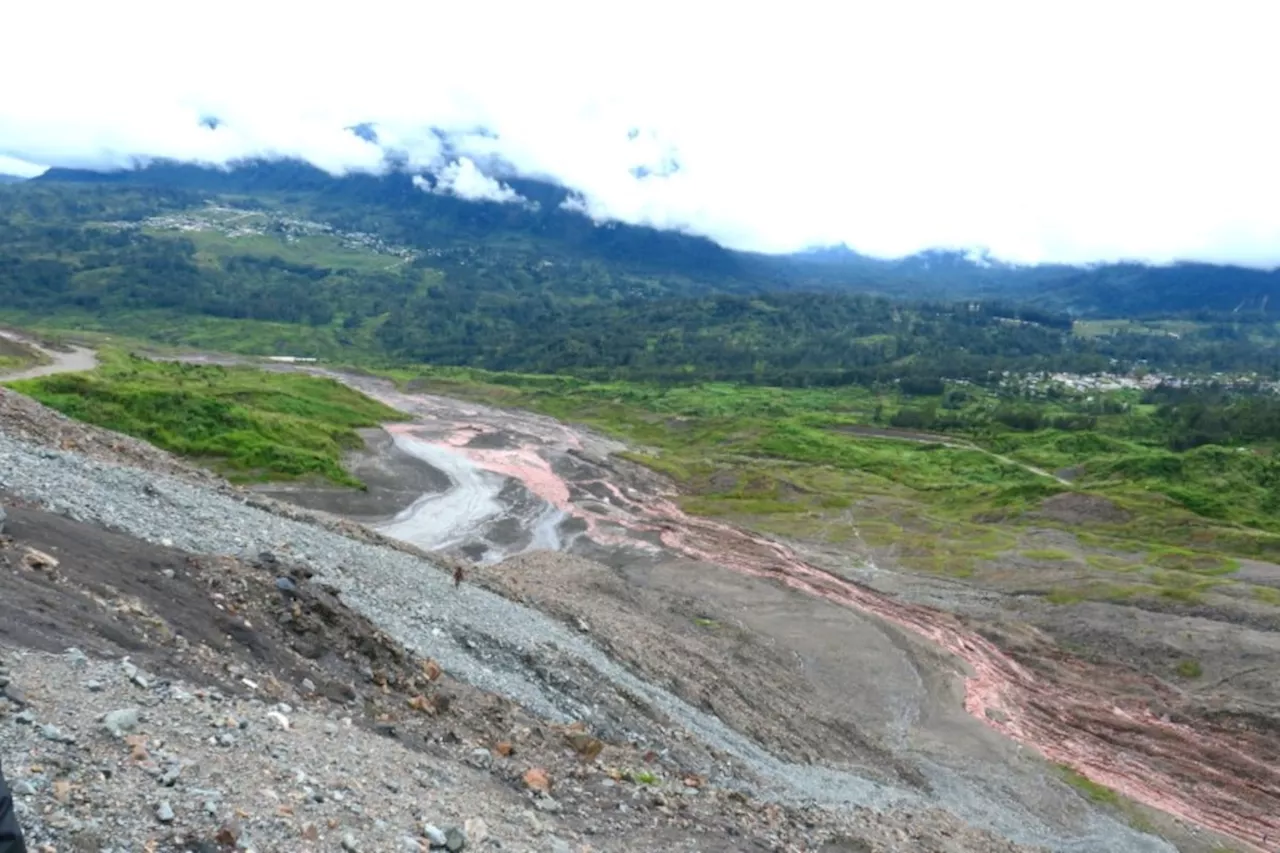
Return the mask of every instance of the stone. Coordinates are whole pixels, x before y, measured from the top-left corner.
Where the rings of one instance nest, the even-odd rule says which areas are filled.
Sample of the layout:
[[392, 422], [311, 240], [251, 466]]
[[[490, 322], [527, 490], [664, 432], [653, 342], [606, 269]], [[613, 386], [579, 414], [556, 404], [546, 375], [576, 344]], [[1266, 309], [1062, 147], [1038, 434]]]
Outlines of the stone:
[[348, 853], [360, 853], [361, 849], [358, 844], [355, 838], [352, 834], [349, 833], [344, 835], [341, 841], [341, 848]]
[[238, 843], [242, 834], [242, 830], [240, 824], [235, 821], [222, 825], [215, 836], [215, 842], [227, 848], [234, 848]]
[[428, 823], [423, 825], [422, 830], [422, 834], [428, 841], [433, 848], [440, 848], [445, 846], [447, 842], [447, 837], [444, 831], [432, 824]]
[[489, 837], [489, 831], [486, 822], [480, 818], [472, 818], [465, 821], [464, 826], [464, 832], [467, 839], [471, 844], [480, 845], [484, 843]]
[[65, 651], [65, 656], [70, 664], [77, 669], [82, 669], [88, 666], [90, 662], [86, 654], [80, 648], [70, 648]]
[[534, 803], [535, 807], [539, 810], [551, 814], [556, 814], [563, 810], [562, 804], [550, 796], [544, 795], [538, 797]]
[[31, 548], [26, 548], [22, 561], [24, 566], [31, 570], [51, 572], [59, 566], [59, 561], [47, 553]]
[[114, 736], [120, 738], [137, 731], [140, 725], [140, 711], [134, 707], [133, 708], [119, 709], [107, 713], [103, 719], [103, 727]]
[[0, 507], [0, 534], [3, 534], [5, 528], [5, 524], [7, 520], [7, 515], [3, 507]]
[[477, 768], [487, 770], [492, 766], [493, 760], [493, 756], [489, 749], [483, 747], [472, 750], [467, 759], [468, 763]]
[[549, 791], [551, 787], [551, 781], [547, 772], [540, 768], [534, 767], [526, 771], [523, 776], [523, 781], [526, 787], [531, 790], [544, 793]]
[[458, 853], [466, 848], [468, 840], [467, 836], [463, 830], [457, 827], [450, 827], [445, 833], [445, 848], [452, 853]]
[[52, 724], [47, 724], [41, 727], [41, 735], [47, 740], [58, 743], [74, 743], [74, 738], [67, 735], [60, 730], [60, 728]]
[[587, 761], [595, 760], [603, 749], [603, 743], [586, 732], [568, 732], [565, 736], [566, 740], [573, 749]]
[[22, 725], [34, 725], [36, 721], [34, 715], [29, 711], [22, 711], [14, 716], [15, 723]]
[[169, 823], [175, 820], [176, 815], [168, 801], [163, 801], [156, 807], [156, 819], [162, 823]]

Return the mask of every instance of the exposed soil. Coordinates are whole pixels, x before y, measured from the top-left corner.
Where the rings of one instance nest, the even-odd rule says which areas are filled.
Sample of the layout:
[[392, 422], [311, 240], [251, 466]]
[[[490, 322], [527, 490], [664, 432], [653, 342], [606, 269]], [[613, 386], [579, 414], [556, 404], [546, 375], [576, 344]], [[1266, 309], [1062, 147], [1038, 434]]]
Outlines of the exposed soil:
[[1072, 492], [1065, 492], [1050, 497], [1041, 502], [1039, 509], [1031, 515], [1075, 525], [1092, 523], [1115, 524], [1122, 524], [1132, 519], [1132, 514], [1103, 497]]
[[[254, 562], [192, 556], [7, 502], [7, 532], [0, 542], [0, 670], [8, 683], [0, 693], [0, 752], [18, 796], [19, 814], [31, 841], [60, 849], [224, 850], [253, 838], [255, 850], [295, 851], [358, 849], [427, 849], [423, 819], [468, 828], [475, 849], [486, 849], [485, 836], [512, 850], [738, 850], [999, 851], [1021, 850], [936, 812], [878, 814], [859, 809], [838, 813], [761, 804], [688, 775], [653, 786], [632, 780], [618, 768], [661, 767], [627, 744], [603, 744], [582, 728], [547, 725], [512, 704], [450, 679], [390, 640], [305, 572], [265, 553]], [[102, 714], [130, 706], [142, 708], [142, 726], [124, 744], [102, 732]], [[531, 767], [551, 782], [549, 795], [529, 786]], [[173, 815], [156, 819], [171, 802]]]

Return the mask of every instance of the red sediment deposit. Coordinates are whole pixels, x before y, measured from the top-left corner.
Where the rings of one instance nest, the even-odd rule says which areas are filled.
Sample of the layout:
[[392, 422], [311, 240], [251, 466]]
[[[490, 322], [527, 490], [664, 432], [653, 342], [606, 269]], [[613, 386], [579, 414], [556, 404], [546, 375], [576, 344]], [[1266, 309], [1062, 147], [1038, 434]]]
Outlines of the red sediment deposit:
[[[671, 552], [756, 577], [769, 578], [802, 592], [886, 620], [927, 639], [966, 662], [965, 709], [985, 724], [1129, 798], [1218, 833], [1257, 850], [1280, 851], [1280, 743], [1274, 734], [1218, 718], [1167, 718], [1152, 711], [1153, 696], [1167, 707], [1178, 705], [1178, 697], [1162, 683], [1119, 666], [1090, 663], [1065, 655], [1050, 645], [1022, 657], [1023, 663], [946, 612], [898, 601], [809, 565], [786, 546], [727, 524], [686, 515], [668, 496], [650, 494], [630, 498], [608, 481], [592, 481], [612, 494], [608, 522], [641, 533], [657, 534]], [[500, 451], [466, 446], [472, 438], [493, 428], [460, 424], [452, 436], [438, 444], [463, 454], [481, 467], [518, 479], [544, 500], [586, 521], [591, 536], [603, 516], [571, 502], [571, 485], [556, 474], [534, 443]]]

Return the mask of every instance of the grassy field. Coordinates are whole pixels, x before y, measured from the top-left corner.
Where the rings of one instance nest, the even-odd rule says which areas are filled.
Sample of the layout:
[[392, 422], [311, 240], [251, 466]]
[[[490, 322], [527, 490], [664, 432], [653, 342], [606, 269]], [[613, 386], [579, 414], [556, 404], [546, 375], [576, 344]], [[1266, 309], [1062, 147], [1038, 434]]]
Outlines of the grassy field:
[[131, 357], [116, 351], [103, 351], [101, 368], [88, 373], [64, 374], [12, 383], [11, 387], [77, 419], [144, 439], [158, 446], [195, 459], [239, 481], [271, 479], [321, 478], [343, 486], [361, 486], [340, 465], [343, 452], [362, 443], [355, 429], [401, 418], [400, 414], [332, 380], [238, 368], [161, 363]]

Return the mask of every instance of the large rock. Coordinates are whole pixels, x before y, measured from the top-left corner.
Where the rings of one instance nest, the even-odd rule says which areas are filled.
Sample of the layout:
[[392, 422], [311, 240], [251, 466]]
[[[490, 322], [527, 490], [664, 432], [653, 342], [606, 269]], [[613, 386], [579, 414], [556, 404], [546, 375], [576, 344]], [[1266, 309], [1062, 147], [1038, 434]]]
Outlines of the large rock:
[[0, 534], [3, 534], [5, 529], [5, 524], [7, 517], [4, 507], [0, 506]]

